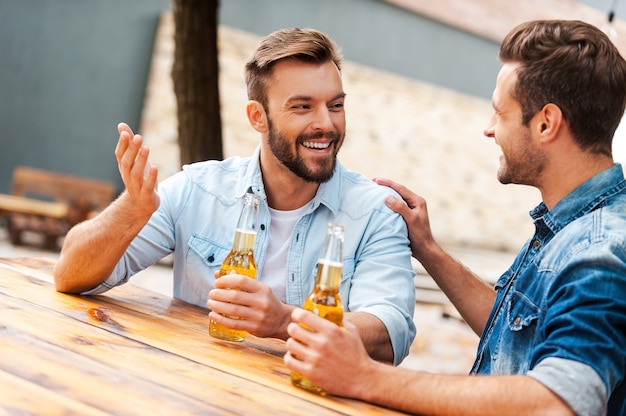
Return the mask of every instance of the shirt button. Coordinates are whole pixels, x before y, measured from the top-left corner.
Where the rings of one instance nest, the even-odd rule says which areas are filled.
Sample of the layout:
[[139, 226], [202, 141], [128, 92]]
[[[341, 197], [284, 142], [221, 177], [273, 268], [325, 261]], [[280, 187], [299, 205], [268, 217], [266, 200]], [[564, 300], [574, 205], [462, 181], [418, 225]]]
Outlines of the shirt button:
[[541, 241], [537, 240], [536, 239], [533, 243], [533, 247], [536, 249], [540, 248], [541, 246]]
[[514, 320], [514, 324], [517, 325], [519, 325], [521, 323], [521, 319], [520, 317], [516, 317]]

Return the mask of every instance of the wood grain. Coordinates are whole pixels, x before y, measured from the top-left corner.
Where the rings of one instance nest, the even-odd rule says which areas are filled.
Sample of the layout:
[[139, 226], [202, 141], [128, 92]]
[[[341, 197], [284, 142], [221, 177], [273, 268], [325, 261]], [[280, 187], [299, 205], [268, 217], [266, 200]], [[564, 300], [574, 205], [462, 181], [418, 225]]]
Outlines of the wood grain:
[[289, 371], [283, 363], [284, 341], [250, 337], [243, 343], [229, 343], [212, 338], [208, 334], [207, 310], [129, 285], [114, 289], [102, 296], [65, 295], [55, 291], [50, 281], [51, 259], [0, 259], [0, 383], [0, 408], [12, 413], [47, 414], [266, 414], [321, 415], [400, 414], [364, 402], [334, 397], [321, 397], [293, 387], [290, 382]]

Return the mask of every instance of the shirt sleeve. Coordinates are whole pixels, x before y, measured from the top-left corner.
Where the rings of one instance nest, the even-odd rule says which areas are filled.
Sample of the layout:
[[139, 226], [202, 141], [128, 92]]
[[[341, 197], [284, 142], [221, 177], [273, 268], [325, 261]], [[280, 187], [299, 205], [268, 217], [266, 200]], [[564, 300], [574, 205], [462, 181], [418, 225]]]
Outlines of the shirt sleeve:
[[411, 255], [406, 225], [402, 217], [390, 211], [379, 211], [377, 220], [372, 220], [360, 244], [361, 250], [358, 256], [351, 281], [348, 302], [348, 310], [355, 312], [364, 312], [372, 314], [381, 320], [387, 329], [394, 351], [394, 365], [399, 365], [408, 354], [416, 333], [413, 317], [415, 306], [415, 294], [414, 273], [411, 262]]
[[[544, 300], [546, 313], [542, 330], [547, 338], [533, 352], [531, 373], [572, 405], [582, 406], [577, 402], [585, 401], [598, 410], [587, 413], [581, 408], [581, 414], [605, 414], [602, 410], [625, 377], [624, 354], [626, 347], [626, 334], [623, 330], [626, 325], [626, 252], [623, 247], [610, 240], [597, 238], [593, 240], [585, 240], [561, 252], [561, 259], [552, 264], [553, 270], [544, 265], [540, 273], [554, 273], [556, 276]], [[546, 276], [537, 275], [538, 280]]]
[[94, 295], [104, 293], [112, 288], [128, 282], [133, 275], [155, 263], [172, 252], [175, 242], [175, 232], [174, 225], [175, 219], [171, 216], [171, 200], [187, 201], [185, 193], [189, 187], [184, 182], [188, 181], [186, 176], [181, 172], [172, 176], [159, 185], [158, 191], [160, 199], [160, 205], [148, 222], [131, 243], [108, 277], [96, 287], [82, 293], [86, 295]]
[[594, 416], [606, 414], [607, 410], [607, 395], [605, 385], [594, 369], [587, 365], [576, 361], [552, 357], [544, 360], [526, 374], [537, 380], [556, 394], [569, 405], [576, 415]]

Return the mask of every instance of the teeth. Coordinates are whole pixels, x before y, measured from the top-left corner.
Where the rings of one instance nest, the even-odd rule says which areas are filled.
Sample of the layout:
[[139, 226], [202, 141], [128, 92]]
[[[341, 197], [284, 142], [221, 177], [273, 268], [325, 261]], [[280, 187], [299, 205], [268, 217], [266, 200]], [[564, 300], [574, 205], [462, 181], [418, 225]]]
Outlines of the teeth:
[[326, 143], [312, 142], [303, 142], [303, 146], [307, 147], [308, 148], [321, 149], [325, 149], [329, 147], [330, 146], [330, 142]]

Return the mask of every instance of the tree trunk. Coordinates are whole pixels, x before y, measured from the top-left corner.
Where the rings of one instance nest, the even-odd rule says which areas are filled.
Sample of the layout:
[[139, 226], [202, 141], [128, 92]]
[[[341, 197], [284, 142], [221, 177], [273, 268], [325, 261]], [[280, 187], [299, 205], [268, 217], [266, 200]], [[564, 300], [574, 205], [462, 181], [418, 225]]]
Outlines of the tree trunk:
[[175, 49], [172, 75], [177, 104], [179, 143], [181, 164], [210, 159], [223, 159], [222, 137], [218, 81], [219, 70], [218, 63], [217, 32], [217, 22], [218, 0], [172, 0], [175, 26]]

